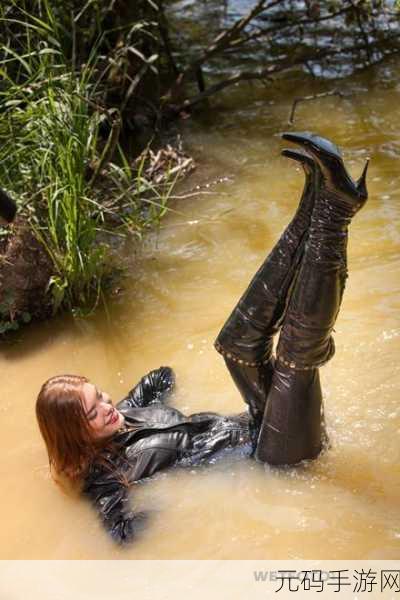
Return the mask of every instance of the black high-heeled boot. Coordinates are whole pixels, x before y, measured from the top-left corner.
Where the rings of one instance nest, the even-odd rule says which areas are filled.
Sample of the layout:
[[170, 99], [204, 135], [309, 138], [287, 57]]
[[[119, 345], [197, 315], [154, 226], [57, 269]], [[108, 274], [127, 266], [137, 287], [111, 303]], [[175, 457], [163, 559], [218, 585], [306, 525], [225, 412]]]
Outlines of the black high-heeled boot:
[[[365, 183], [366, 167], [358, 184], [354, 184], [344, 166], [339, 150], [329, 141], [311, 134], [284, 134], [284, 138], [302, 145], [318, 164], [322, 174], [322, 180], [319, 195], [315, 202], [303, 258], [285, 315], [277, 348], [276, 379], [273, 380], [262, 424], [256, 452], [257, 458], [271, 464], [293, 464], [307, 458], [314, 458], [321, 447], [321, 411], [322, 401], [315, 378], [318, 373], [317, 368], [328, 361], [334, 354], [335, 348], [331, 334], [340, 308], [347, 276], [347, 229], [352, 217], [367, 200], [367, 192]], [[300, 384], [301, 394], [296, 389], [299, 382], [307, 382], [309, 378], [316, 391], [308, 394], [306, 385]]]
[[287, 150], [283, 154], [300, 162], [304, 169], [306, 177], [305, 185], [299, 207], [293, 219], [274, 248], [256, 274], [222, 329], [215, 343], [215, 347], [224, 357], [229, 371], [244, 399], [249, 404], [254, 436], [258, 434], [265, 406], [266, 391], [270, 383], [272, 370], [271, 358], [272, 354], [273, 336], [278, 330], [284, 314], [288, 293], [301, 258], [320, 177], [318, 168], [310, 157], [299, 151]]
[[320, 366], [329, 360], [334, 354], [334, 344], [331, 333], [339, 311], [347, 276], [347, 250], [348, 226], [352, 218], [367, 200], [366, 177], [368, 162], [358, 183], [354, 183], [345, 168], [339, 149], [328, 140], [312, 134], [304, 133], [283, 134], [283, 138], [302, 145], [318, 164], [322, 174], [322, 179], [318, 198], [315, 203], [310, 225], [306, 247], [296, 286], [291, 296], [290, 307], [285, 319], [285, 326], [282, 330], [277, 350], [277, 356], [290, 367], [303, 368]]
[[364, 204], [368, 197], [366, 186], [366, 177], [369, 161], [367, 160], [361, 176], [357, 182], [354, 182], [348, 173], [344, 165], [342, 155], [340, 149], [334, 144], [331, 141], [309, 132], [303, 132], [299, 133], [286, 133], [282, 134], [282, 138], [299, 145], [313, 158], [320, 168], [322, 175], [321, 189], [320, 193], [321, 197], [328, 196], [332, 204], [337, 207], [342, 207], [348, 210], [350, 216], [353, 216]]

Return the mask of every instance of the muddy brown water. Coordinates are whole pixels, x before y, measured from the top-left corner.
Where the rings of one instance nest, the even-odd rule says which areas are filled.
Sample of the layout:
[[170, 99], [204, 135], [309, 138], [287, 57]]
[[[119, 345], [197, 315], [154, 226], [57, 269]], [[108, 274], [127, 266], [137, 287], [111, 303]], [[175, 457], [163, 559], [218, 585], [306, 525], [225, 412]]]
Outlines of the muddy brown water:
[[347, 166], [357, 177], [368, 154], [372, 159], [369, 177], [370, 200], [352, 223], [349, 250], [349, 276], [342, 310], [335, 329], [337, 355], [321, 370], [331, 449], [311, 464], [287, 470], [272, 469], [234, 455], [204, 468], [168, 471], [132, 488], [132, 507], [151, 511], [144, 533], [126, 550], [115, 547], [102, 530], [92, 509], [82, 500], [63, 494], [49, 477], [45, 451], [37, 429], [34, 414], [35, 397], [43, 380], [57, 373], [83, 373], [118, 399], [147, 371], [166, 363], [175, 368], [178, 386], [172, 403], [187, 413], [210, 409], [227, 414], [244, 409], [219, 355], [213, 349], [214, 338], [235, 301], [295, 210], [302, 186], [302, 174], [278, 154], [283, 146], [278, 136], [285, 128], [293, 97], [329, 88], [299, 78], [295, 85], [278, 87], [274, 92], [257, 87], [237, 88], [213, 101], [219, 110], [183, 125], [185, 138], [199, 165], [196, 173], [180, 192], [188, 193], [192, 187], [224, 176], [225, 180], [201, 189], [206, 193], [176, 201], [159, 234], [148, 241], [138, 261], [133, 260], [133, 247], [127, 249], [126, 258], [131, 265], [124, 292], [87, 322], [63, 318], [28, 328], [17, 344], [2, 346], [1, 357], [1, 558], [143, 558], [207, 558], [211, 559], [254, 558], [310, 558], [371, 559], [398, 558], [400, 553], [399, 497], [400, 493], [399, 324], [400, 122], [400, 85], [396, 84], [400, 66], [393, 63], [345, 85], [348, 98], [326, 98], [297, 107], [295, 130], [311, 129], [333, 139], [344, 149]]

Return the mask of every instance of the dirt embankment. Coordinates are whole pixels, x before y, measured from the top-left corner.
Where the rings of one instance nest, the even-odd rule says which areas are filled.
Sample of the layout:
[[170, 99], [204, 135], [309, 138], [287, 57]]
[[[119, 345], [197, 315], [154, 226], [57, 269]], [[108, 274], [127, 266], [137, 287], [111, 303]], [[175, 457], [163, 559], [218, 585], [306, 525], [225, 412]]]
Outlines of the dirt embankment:
[[54, 270], [51, 260], [43, 247], [39, 243], [30, 229], [21, 218], [17, 218], [13, 225], [9, 226], [10, 234], [4, 237], [0, 242], [0, 334], [13, 329], [17, 329], [20, 322], [27, 322], [32, 319], [42, 319], [48, 317], [51, 313], [51, 304], [49, 296], [46, 292], [49, 280]]

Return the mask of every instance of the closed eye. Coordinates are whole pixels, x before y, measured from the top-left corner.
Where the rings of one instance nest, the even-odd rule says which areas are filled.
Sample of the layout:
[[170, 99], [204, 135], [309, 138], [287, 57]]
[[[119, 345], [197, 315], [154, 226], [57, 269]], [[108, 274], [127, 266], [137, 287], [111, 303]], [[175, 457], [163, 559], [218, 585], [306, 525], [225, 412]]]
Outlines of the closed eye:
[[[89, 410], [86, 414], [86, 417], [88, 421], [95, 419], [97, 416], [97, 409], [96, 402]], [[99, 397], [99, 392], [98, 391], [96, 396], [98, 401]]]
[[103, 393], [97, 390], [97, 400], [111, 405], [112, 403], [112, 402], [111, 398], [107, 397], [105, 397]]
[[90, 421], [96, 418], [97, 416], [97, 411], [95, 410], [91, 410], [86, 416], [87, 420]]

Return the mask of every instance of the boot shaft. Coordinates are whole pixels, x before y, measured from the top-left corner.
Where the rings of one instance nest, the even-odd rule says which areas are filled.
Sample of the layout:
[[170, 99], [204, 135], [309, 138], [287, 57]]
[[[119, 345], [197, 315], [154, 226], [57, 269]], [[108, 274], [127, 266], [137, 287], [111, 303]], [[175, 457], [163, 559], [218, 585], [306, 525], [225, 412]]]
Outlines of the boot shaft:
[[[280, 328], [286, 307], [290, 288], [295, 278], [304, 250], [316, 194], [319, 184], [319, 173], [312, 161], [304, 167], [305, 183], [299, 206], [292, 220], [253, 278], [220, 332], [215, 343], [216, 350], [229, 359], [251, 367], [262, 364], [270, 359], [272, 352], [272, 338]], [[302, 157], [297, 153], [291, 153], [296, 155], [296, 160], [302, 163]]]
[[320, 191], [320, 195], [315, 204], [310, 224], [308, 240], [306, 248], [307, 259], [322, 264], [329, 265], [338, 269], [346, 268], [347, 263], [348, 228], [354, 213], [353, 209], [348, 206], [337, 193], [330, 190], [323, 186]]

